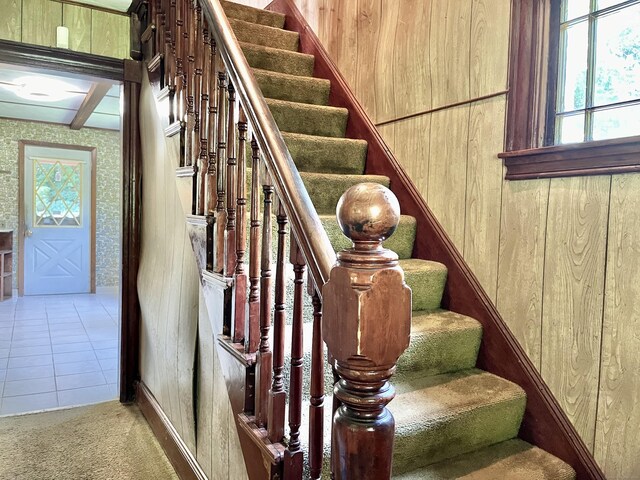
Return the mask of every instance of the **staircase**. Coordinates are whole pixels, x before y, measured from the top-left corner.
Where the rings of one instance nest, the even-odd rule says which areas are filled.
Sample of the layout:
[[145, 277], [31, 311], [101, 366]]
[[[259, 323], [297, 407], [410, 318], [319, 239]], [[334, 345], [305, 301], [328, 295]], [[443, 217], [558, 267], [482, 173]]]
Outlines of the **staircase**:
[[[341, 377], [344, 385], [333, 346], [340, 341], [334, 331], [324, 333], [330, 351], [323, 348], [321, 303], [331, 302], [329, 274], [322, 265], [335, 263], [333, 254], [353, 247], [334, 218], [342, 193], [361, 183], [383, 185], [398, 195], [402, 211], [395, 232], [383, 245], [396, 254], [411, 294], [410, 343], [398, 361], [392, 381], [396, 396], [387, 406], [396, 421], [392, 462], [393, 479], [551, 479], [604, 478], [543, 384], [522, 353], [477, 284], [406, 178], [387, 150], [305, 22], [289, 0], [274, 1], [270, 12], [219, 0], [205, 0], [202, 5], [172, 1], [155, 1], [145, 13], [147, 29], [143, 35], [151, 77], [157, 86], [158, 103], [167, 106], [167, 134], [180, 136], [181, 178], [188, 180], [185, 203], [191, 206], [192, 240], [205, 283], [221, 287], [208, 292], [226, 299], [209, 302], [212, 307], [223, 302], [220, 345], [242, 368], [245, 393], [231, 392], [239, 401], [238, 426], [247, 439], [247, 452], [257, 452], [269, 467], [255, 478], [321, 478], [342, 478], [330, 449], [331, 402], [335, 413], [341, 402], [332, 396], [333, 383]], [[244, 68], [248, 65], [276, 127], [270, 126], [251, 88], [238, 81], [249, 78]], [[546, 443], [567, 462], [545, 451], [544, 437], [551, 432], [558, 437]], [[286, 144], [285, 160], [278, 163], [278, 137]], [[285, 269], [287, 249], [293, 266], [293, 282]], [[289, 157], [295, 165], [290, 173], [284, 168]], [[286, 190], [300, 178], [296, 194]], [[306, 278], [310, 296], [304, 299], [303, 283]], [[325, 354], [334, 370], [323, 367]], [[246, 453], [247, 464], [260, 461]], [[526, 404], [533, 391], [535, 405]], [[366, 465], [373, 460], [362, 458], [356, 461]], [[247, 64], [235, 58], [241, 51]], [[487, 352], [488, 345], [502, 351]], [[524, 388], [512, 381], [523, 379]], [[306, 213], [307, 199], [313, 207]], [[325, 317], [325, 326], [335, 324]]]

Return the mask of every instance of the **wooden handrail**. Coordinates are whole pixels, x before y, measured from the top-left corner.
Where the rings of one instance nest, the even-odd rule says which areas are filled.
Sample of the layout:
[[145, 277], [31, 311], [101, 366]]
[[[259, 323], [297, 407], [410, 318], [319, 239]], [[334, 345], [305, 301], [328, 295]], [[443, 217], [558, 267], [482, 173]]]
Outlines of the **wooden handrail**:
[[227, 73], [245, 110], [249, 123], [253, 127], [256, 140], [262, 151], [278, 197], [283, 204], [298, 246], [302, 252], [306, 263], [321, 295], [321, 287], [328, 281], [331, 268], [336, 262], [336, 255], [280, 132], [249, 66], [219, 0], [201, 0], [201, 7], [216, 40], [219, 52], [225, 64]]

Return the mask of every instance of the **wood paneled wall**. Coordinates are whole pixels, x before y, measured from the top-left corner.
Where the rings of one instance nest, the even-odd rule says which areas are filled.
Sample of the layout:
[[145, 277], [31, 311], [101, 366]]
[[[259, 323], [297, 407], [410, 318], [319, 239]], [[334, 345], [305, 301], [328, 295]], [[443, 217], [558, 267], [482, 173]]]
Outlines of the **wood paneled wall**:
[[640, 301], [640, 174], [507, 182], [497, 153], [503, 151], [507, 85], [510, 0], [295, 0], [344, 75], [354, 91], [450, 235], [560, 401], [610, 479], [635, 478], [640, 470], [640, 460], [635, 452], [635, 436], [640, 427], [640, 411], [634, 407], [640, 399]]
[[142, 241], [138, 286], [142, 318], [141, 323], [141, 377], [153, 394], [185, 443], [209, 478], [240, 480], [246, 477], [246, 471], [222, 371], [214, 347], [214, 338], [202, 297], [195, 257], [188, 237], [184, 213], [176, 183], [175, 170], [179, 163], [175, 142], [180, 140], [178, 135], [166, 140], [148, 80], [144, 80], [142, 89], [140, 107], [140, 124], [142, 135], [143, 192]]
[[117, 58], [129, 58], [129, 16], [111, 13], [52, 0], [0, 0], [0, 10], [3, 14], [0, 20], [0, 38], [27, 43], [52, 47], [56, 47], [56, 27], [65, 25], [69, 30], [69, 49], [89, 53]]

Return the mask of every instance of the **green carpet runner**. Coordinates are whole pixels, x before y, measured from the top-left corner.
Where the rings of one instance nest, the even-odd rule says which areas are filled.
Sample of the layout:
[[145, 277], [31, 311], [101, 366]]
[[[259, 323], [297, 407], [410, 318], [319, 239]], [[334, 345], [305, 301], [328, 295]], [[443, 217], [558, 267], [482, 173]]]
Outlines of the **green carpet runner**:
[[[526, 398], [524, 391], [513, 383], [475, 368], [482, 332], [480, 324], [474, 319], [439, 309], [448, 273], [444, 265], [411, 257], [416, 233], [416, 220], [403, 214], [398, 230], [384, 246], [397, 252], [413, 295], [412, 335], [409, 348], [399, 361], [397, 374], [392, 380], [399, 395], [388, 405], [396, 420], [396, 436], [393, 468], [395, 479], [448, 479], [457, 478], [490, 479], [569, 480], [576, 477], [571, 468], [557, 458], [516, 438], [524, 413]], [[298, 52], [298, 33], [284, 30], [284, 15], [226, 2], [222, 2], [232, 26], [302, 177], [335, 250], [351, 246], [336, 224], [335, 209], [338, 199], [349, 186], [362, 182], [374, 182], [389, 185], [389, 178], [364, 174], [367, 146], [365, 141], [345, 138], [348, 110], [329, 106], [330, 81], [312, 77], [315, 57]]]

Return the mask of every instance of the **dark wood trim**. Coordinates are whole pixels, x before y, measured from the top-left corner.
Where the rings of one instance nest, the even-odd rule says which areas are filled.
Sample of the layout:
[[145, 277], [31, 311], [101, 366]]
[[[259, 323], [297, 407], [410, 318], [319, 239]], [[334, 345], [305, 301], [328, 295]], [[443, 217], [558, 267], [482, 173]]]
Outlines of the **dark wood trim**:
[[70, 125], [69, 125], [72, 130], [78, 130], [82, 128], [93, 112], [98, 105], [106, 95], [111, 88], [113, 84], [104, 82], [93, 83], [89, 91], [86, 95], [82, 103]]
[[506, 179], [513, 180], [585, 175], [593, 175], [636, 172], [640, 171], [640, 136], [627, 138], [561, 145], [500, 153], [498, 156], [503, 159], [507, 170]]
[[[286, 28], [300, 33], [300, 52], [315, 55], [314, 76], [328, 79], [332, 82], [330, 105], [349, 108], [348, 137], [367, 140], [369, 146], [366, 173], [385, 175], [391, 179], [391, 187], [398, 198], [403, 213], [414, 216], [418, 223], [413, 257], [438, 261], [446, 265], [449, 272], [442, 307], [476, 318], [483, 326], [484, 333], [478, 361], [479, 367], [519, 384], [527, 393], [528, 401], [520, 433], [521, 438], [546, 450], [562, 459], [576, 469], [578, 480], [605, 478], [599, 467], [538, 372], [507, 326], [481, 285], [427, 205], [409, 176], [390, 151], [314, 33], [291, 0], [275, 0], [266, 9], [286, 14]], [[527, 4], [538, 3], [532, 0], [513, 3]]]
[[18, 147], [19, 151], [18, 158], [18, 228], [17, 232], [18, 238], [18, 269], [17, 276], [18, 296], [24, 296], [24, 238], [25, 222], [24, 199], [24, 175], [25, 147], [31, 146], [72, 150], [87, 151], [91, 153], [91, 195], [90, 204], [91, 211], [90, 215], [91, 219], [90, 240], [90, 293], [96, 293], [96, 180], [97, 158], [97, 148], [92, 146], [74, 145], [32, 140], [18, 140]]
[[[127, 79], [124, 83], [123, 94], [124, 98], [123, 131], [123, 182], [122, 239], [121, 320], [120, 381], [120, 402], [132, 402], [135, 396], [135, 383], [139, 378], [140, 307], [137, 291], [137, 278], [140, 258], [141, 216], [142, 199], [141, 186], [142, 158], [140, 140], [138, 107], [140, 94], [140, 84]], [[141, 63], [129, 59], [127, 69], [132, 70], [136, 68], [141, 69]], [[136, 75], [129, 75], [131, 79]]]
[[26, 44], [7, 40], [0, 40], [0, 63], [4, 63], [65, 72], [105, 79], [121, 81], [124, 79], [124, 60], [56, 48]]
[[198, 464], [196, 459], [173, 426], [152, 393], [142, 381], [136, 384], [136, 402], [159, 442], [177, 474], [181, 480], [207, 480], [207, 476]]

